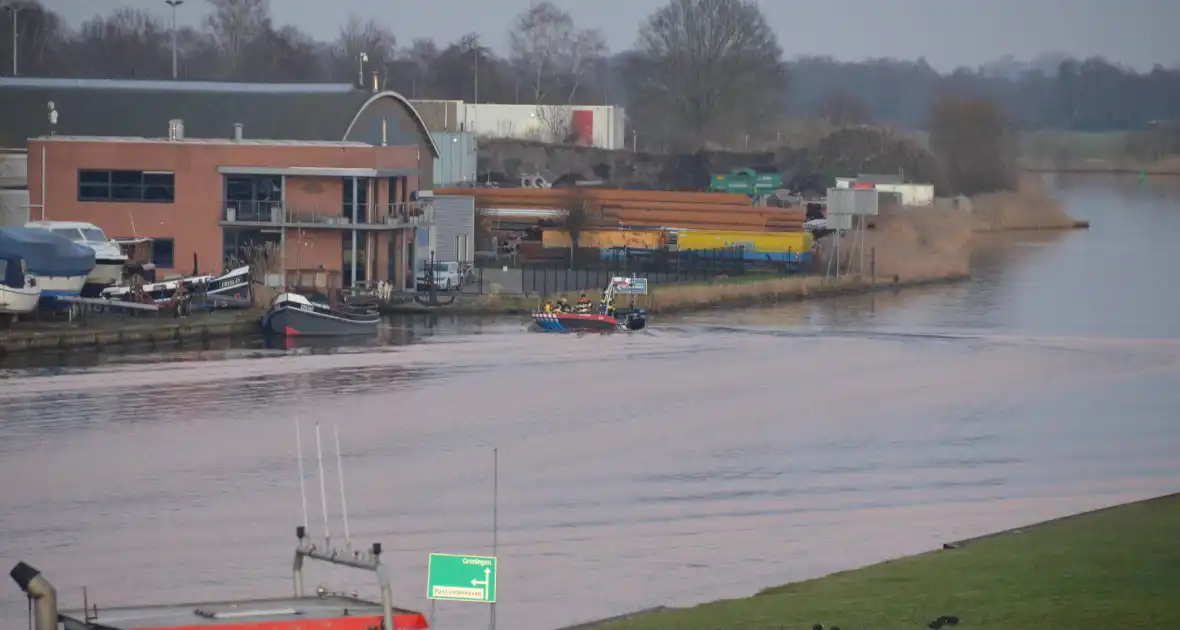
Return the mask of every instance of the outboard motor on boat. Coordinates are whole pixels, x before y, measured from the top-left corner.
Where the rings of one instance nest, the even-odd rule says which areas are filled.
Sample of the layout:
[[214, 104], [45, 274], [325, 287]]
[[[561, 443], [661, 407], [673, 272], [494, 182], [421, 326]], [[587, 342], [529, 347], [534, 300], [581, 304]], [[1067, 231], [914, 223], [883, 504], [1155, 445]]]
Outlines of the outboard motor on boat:
[[647, 315], [646, 310], [642, 309], [636, 309], [627, 313], [624, 320], [627, 329], [633, 331], [645, 328]]

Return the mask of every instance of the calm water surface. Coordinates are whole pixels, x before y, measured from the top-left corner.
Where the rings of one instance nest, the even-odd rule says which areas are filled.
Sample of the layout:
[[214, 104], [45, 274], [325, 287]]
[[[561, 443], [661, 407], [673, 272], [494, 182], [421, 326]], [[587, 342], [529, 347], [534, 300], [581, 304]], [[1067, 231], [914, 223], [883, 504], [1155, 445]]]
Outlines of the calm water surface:
[[[293, 527], [302, 520], [293, 426], [301, 422], [306, 454], [314, 458], [314, 422], [322, 423], [331, 456], [332, 428], [340, 424], [351, 534], [357, 545], [384, 542], [399, 605], [426, 611], [425, 561], [429, 552], [492, 553], [492, 448], [499, 448], [499, 624], [507, 629], [540, 630], [655, 605], [692, 604], [929, 549], [946, 541], [1180, 489], [1180, 283], [1180, 179], [1148, 182], [1111, 177], [1059, 178], [1054, 182], [1074, 215], [1094, 222], [1090, 232], [1003, 237], [977, 252], [975, 279], [967, 284], [668, 319], [637, 336], [580, 337], [525, 334], [520, 321], [398, 320], [372, 347], [276, 349], [234, 346], [60, 361], [49, 356], [30, 367], [0, 366], [0, 563], [6, 568], [22, 558], [43, 570], [68, 606], [80, 604], [83, 585], [100, 607], [118, 604], [287, 594]], [[486, 607], [440, 602], [434, 621], [441, 628], [486, 628]], [[307, 581], [374, 595], [369, 575], [312, 566]], [[0, 627], [25, 623], [24, 596], [12, 585], [0, 588]], [[315, 461], [307, 460], [312, 532], [323, 534]], [[335, 465], [327, 463], [332, 537], [342, 537]]]

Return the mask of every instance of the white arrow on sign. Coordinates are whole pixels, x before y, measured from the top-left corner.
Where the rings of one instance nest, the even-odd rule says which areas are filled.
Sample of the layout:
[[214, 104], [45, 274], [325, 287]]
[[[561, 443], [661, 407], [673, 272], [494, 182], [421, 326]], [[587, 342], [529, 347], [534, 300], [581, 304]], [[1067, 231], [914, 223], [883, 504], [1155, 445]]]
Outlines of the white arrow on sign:
[[471, 582], [473, 586], [482, 586], [483, 590], [483, 600], [488, 600], [488, 593], [491, 568], [485, 568], [485, 580], [481, 581], [474, 579]]

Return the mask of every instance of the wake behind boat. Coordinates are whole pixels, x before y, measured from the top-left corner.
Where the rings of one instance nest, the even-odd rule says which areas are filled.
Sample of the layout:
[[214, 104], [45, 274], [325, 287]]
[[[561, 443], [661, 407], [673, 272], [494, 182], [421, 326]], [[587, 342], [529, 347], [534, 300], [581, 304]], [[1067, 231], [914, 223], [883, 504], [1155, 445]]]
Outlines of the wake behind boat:
[[278, 295], [260, 322], [264, 333], [282, 336], [333, 336], [374, 334], [380, 322], [380, 313], [374, 307], [343, 305], [333, 307], [324, 301], [313, 301], [312, 297], [318, 296], [289, 292]]

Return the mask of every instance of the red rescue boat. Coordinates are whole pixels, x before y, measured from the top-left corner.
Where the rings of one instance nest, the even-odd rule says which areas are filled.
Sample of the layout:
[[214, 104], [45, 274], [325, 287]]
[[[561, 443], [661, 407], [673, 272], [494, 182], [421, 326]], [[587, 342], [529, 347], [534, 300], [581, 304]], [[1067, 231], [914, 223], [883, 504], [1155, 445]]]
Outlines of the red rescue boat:
[[538, 330], [546, 332], [566, 332], [589, 331], [609, 332], [614, 331], [634, 331], [646, 328], [647, 311], [634, 306], [622, 309], [607, 309], [617, 295], [638, 295], [647, 293], [647, 278], [614, 277], [603, 293], [602, 306], [592, 312], [540, 311], [533, 313], [532, 317]]
[[[299, 543], [295, 551], [293, 597], [101, 608], [84, 601], [82, 610], [58, 610], [56, 590], [38, 570], [21, 561], [9, 573], [34, 604], [33, 623], [35, 630], [223, 630], [378, 630], [384, 628], [399, 630], [424, 630], [430, 627], [424, 614], [392, 606], [389, 580], [380, 561], [381, 546], [378, 542], [365, 551], [338, 550], [327, 547], [319, 548], [309, 540], [303, 527], [297, 527]], [[302, 563], [308, 558], [377, 573], [381, 591], [381, 603], [342, 594], [333, 594], [318, 588], [315, 596], [305, 597], [302, 592]]]

